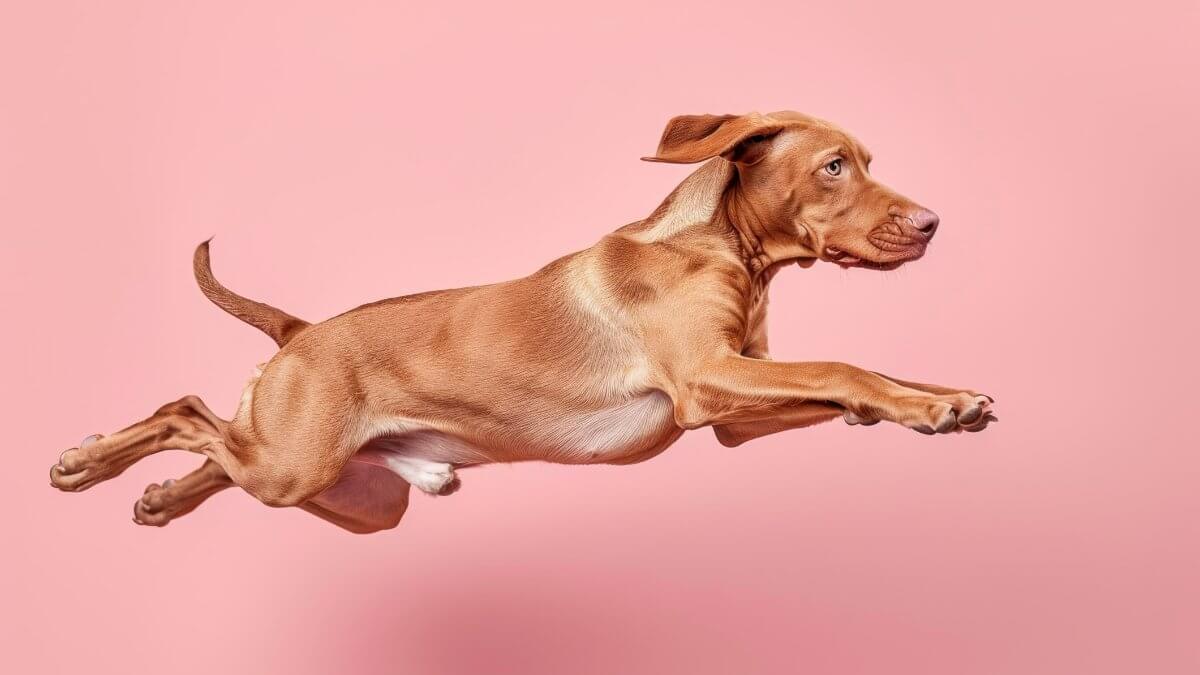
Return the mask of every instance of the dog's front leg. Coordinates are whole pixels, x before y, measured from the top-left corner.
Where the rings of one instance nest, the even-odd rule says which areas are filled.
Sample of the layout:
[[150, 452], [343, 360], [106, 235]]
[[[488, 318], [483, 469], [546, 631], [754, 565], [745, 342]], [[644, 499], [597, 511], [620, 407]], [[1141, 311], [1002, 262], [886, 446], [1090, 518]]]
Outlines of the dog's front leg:
[[[808, 427], [845, 417], [848, 424], [873, 425], [880, 420], [861, 418], [832, 403], [811, 401], [783, 410], [778, 414], [761, 420], [712, 425], [715, 435], [720, 443], [728, 447], [735, 447], [752, 440], [776, 433]], [[978, 397], [977, 392], [938, 385], [910, 382], [873, 371], [877, 375], [908, 388], [935, 394], [955, 394], [964, 391]], [[988, 411], [981, 422], [962, 428], [968, 431], [982, 430], [991, 421], [997, 418]], [[994, 400], [988, 395], [989, 404]]]
[[883, 373], [872, 371], [873, 373], [907, 388], [919, 390], [934, 394], [953, 394], [961, 392], [971, 393], [974, 397], [982, 395], [989, 399], [990, 403], [995, 401], [992, 397], [972, 390], [949, 387], [941, 385], [930, 384], [913, 382], [899, 379]]
[[843, 416], [846, 411], [833, 403], [809, 401], [781, 411], [777, 414], [760, 420], [713, 425], [713, 430], [719, 442], [727, 447], [735, 447], [751, 440], [775, 433], [812, 426], [833, 420]]
[[[756, 360], [734, 354], [719, 357], [692, 369], [687, 379], [676, 387], [675, 412], [677, 423], [687, 430], [716, 424], [724, 426], [759, 423], [756, 427], [733, 426], [729, 439], [756, 437], [787, 428], [777, 419], [789, 411], [825, 402], [844, 409], [848, 421], [888, 420], [924, 433], [945, 433], [987, 424], [989, 398], [966, 392], [937, 394], [908, 387], [879, 375], [847, 364], [828, 362], [792, 363]], [[832, 410], [810, 409], [818, 415]]]

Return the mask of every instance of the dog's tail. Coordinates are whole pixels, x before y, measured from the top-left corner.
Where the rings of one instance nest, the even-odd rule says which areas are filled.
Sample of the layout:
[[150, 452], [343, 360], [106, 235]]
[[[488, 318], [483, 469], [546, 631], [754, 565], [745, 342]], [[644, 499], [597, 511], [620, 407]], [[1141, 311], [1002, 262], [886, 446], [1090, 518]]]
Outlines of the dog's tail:
[[209, 300], [231, 315], [265, 332], [281, 347], [288, 343], [293, 337], [311, 324], [269, 305], [246, 298], [231, 291], [219, 283], [212, 274], [210, 262], [209, 245], [211, 239], [203, 242], [195, 250], [193, 264], [195, 277], [200, 289]]

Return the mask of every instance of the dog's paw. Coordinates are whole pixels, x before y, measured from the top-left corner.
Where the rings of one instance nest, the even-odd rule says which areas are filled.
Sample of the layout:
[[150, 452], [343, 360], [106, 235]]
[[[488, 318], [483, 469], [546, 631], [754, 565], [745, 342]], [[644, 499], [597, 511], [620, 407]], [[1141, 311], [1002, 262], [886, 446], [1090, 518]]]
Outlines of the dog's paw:
[[71, 492], [82, 491], [109, 477], [105, 472], [103, 466], [94, 460], [94, 454], [87, 449], [103, 438], [99, 435], [91, 435], [81, 441], [79, 447], [68, 449], [61, 454], [58, 463], [51, 467], [50, 474], [51, 485], [60, 490]]
[[998, 421], [991, 408], [994, 399], [988, 396], [964, 392], [957, 394], [917, 397], [906, 400], [905, 412], [898, 421], [917, 432], [927, 435], [953, 433], [964, 431], [975, 432], [983, 430], [992, 422]]
[[168, 479], [162, 485], [152, 484], [147, 486], [143, 495], [134, 505], [134, 513], [133, 520], [136, 524], [148, 526], [162, 527], [168, 524], [173, 518], [174, 514], [170, 513], [168, 506], [174, 501], [169, 498], [168, 490], [176, 481]]

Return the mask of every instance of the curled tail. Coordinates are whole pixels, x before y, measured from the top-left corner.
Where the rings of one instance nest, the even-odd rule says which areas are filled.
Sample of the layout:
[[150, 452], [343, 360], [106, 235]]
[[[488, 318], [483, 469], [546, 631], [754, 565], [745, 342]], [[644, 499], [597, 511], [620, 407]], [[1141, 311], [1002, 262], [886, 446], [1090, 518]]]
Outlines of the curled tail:
[[281, 347], [291, 340], [295, 335], [311, 324], [267, 304], [248, 299], [231, 291], [219, 283], [213, 276], [210, 264], [209, 241], [205, 241], [198, 246], [195, 252], [193, 263], [195, 278], [201, 290], [207, 298], [226, 312], [266, 333]]

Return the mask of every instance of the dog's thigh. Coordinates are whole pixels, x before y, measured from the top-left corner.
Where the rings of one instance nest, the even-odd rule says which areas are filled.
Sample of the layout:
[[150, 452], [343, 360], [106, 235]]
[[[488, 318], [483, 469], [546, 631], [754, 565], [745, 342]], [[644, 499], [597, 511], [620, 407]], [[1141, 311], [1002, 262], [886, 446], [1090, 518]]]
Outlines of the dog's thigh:
[[369, 533], [392, 528], [398, 524], [406, 511], [409, 499], [410, 484], [386, 468], [351, 460], [346, 464], [337, 481], [329, 488], [299, 507], [337, 526], [355, 533]]
[[278, 507], [298, 506], [312, 500], [335, 485], [349, 459], [361, 444], [362, 414], [355, 402], [359, 396], [353, 372], [333, 366], [337, 359], [321, 361], [313, 356], [289, 354], [271, 361], [245, 390], [237, 413], [230, 423], [223, 455], [216, 457], [237, 485], [267, 505]]

